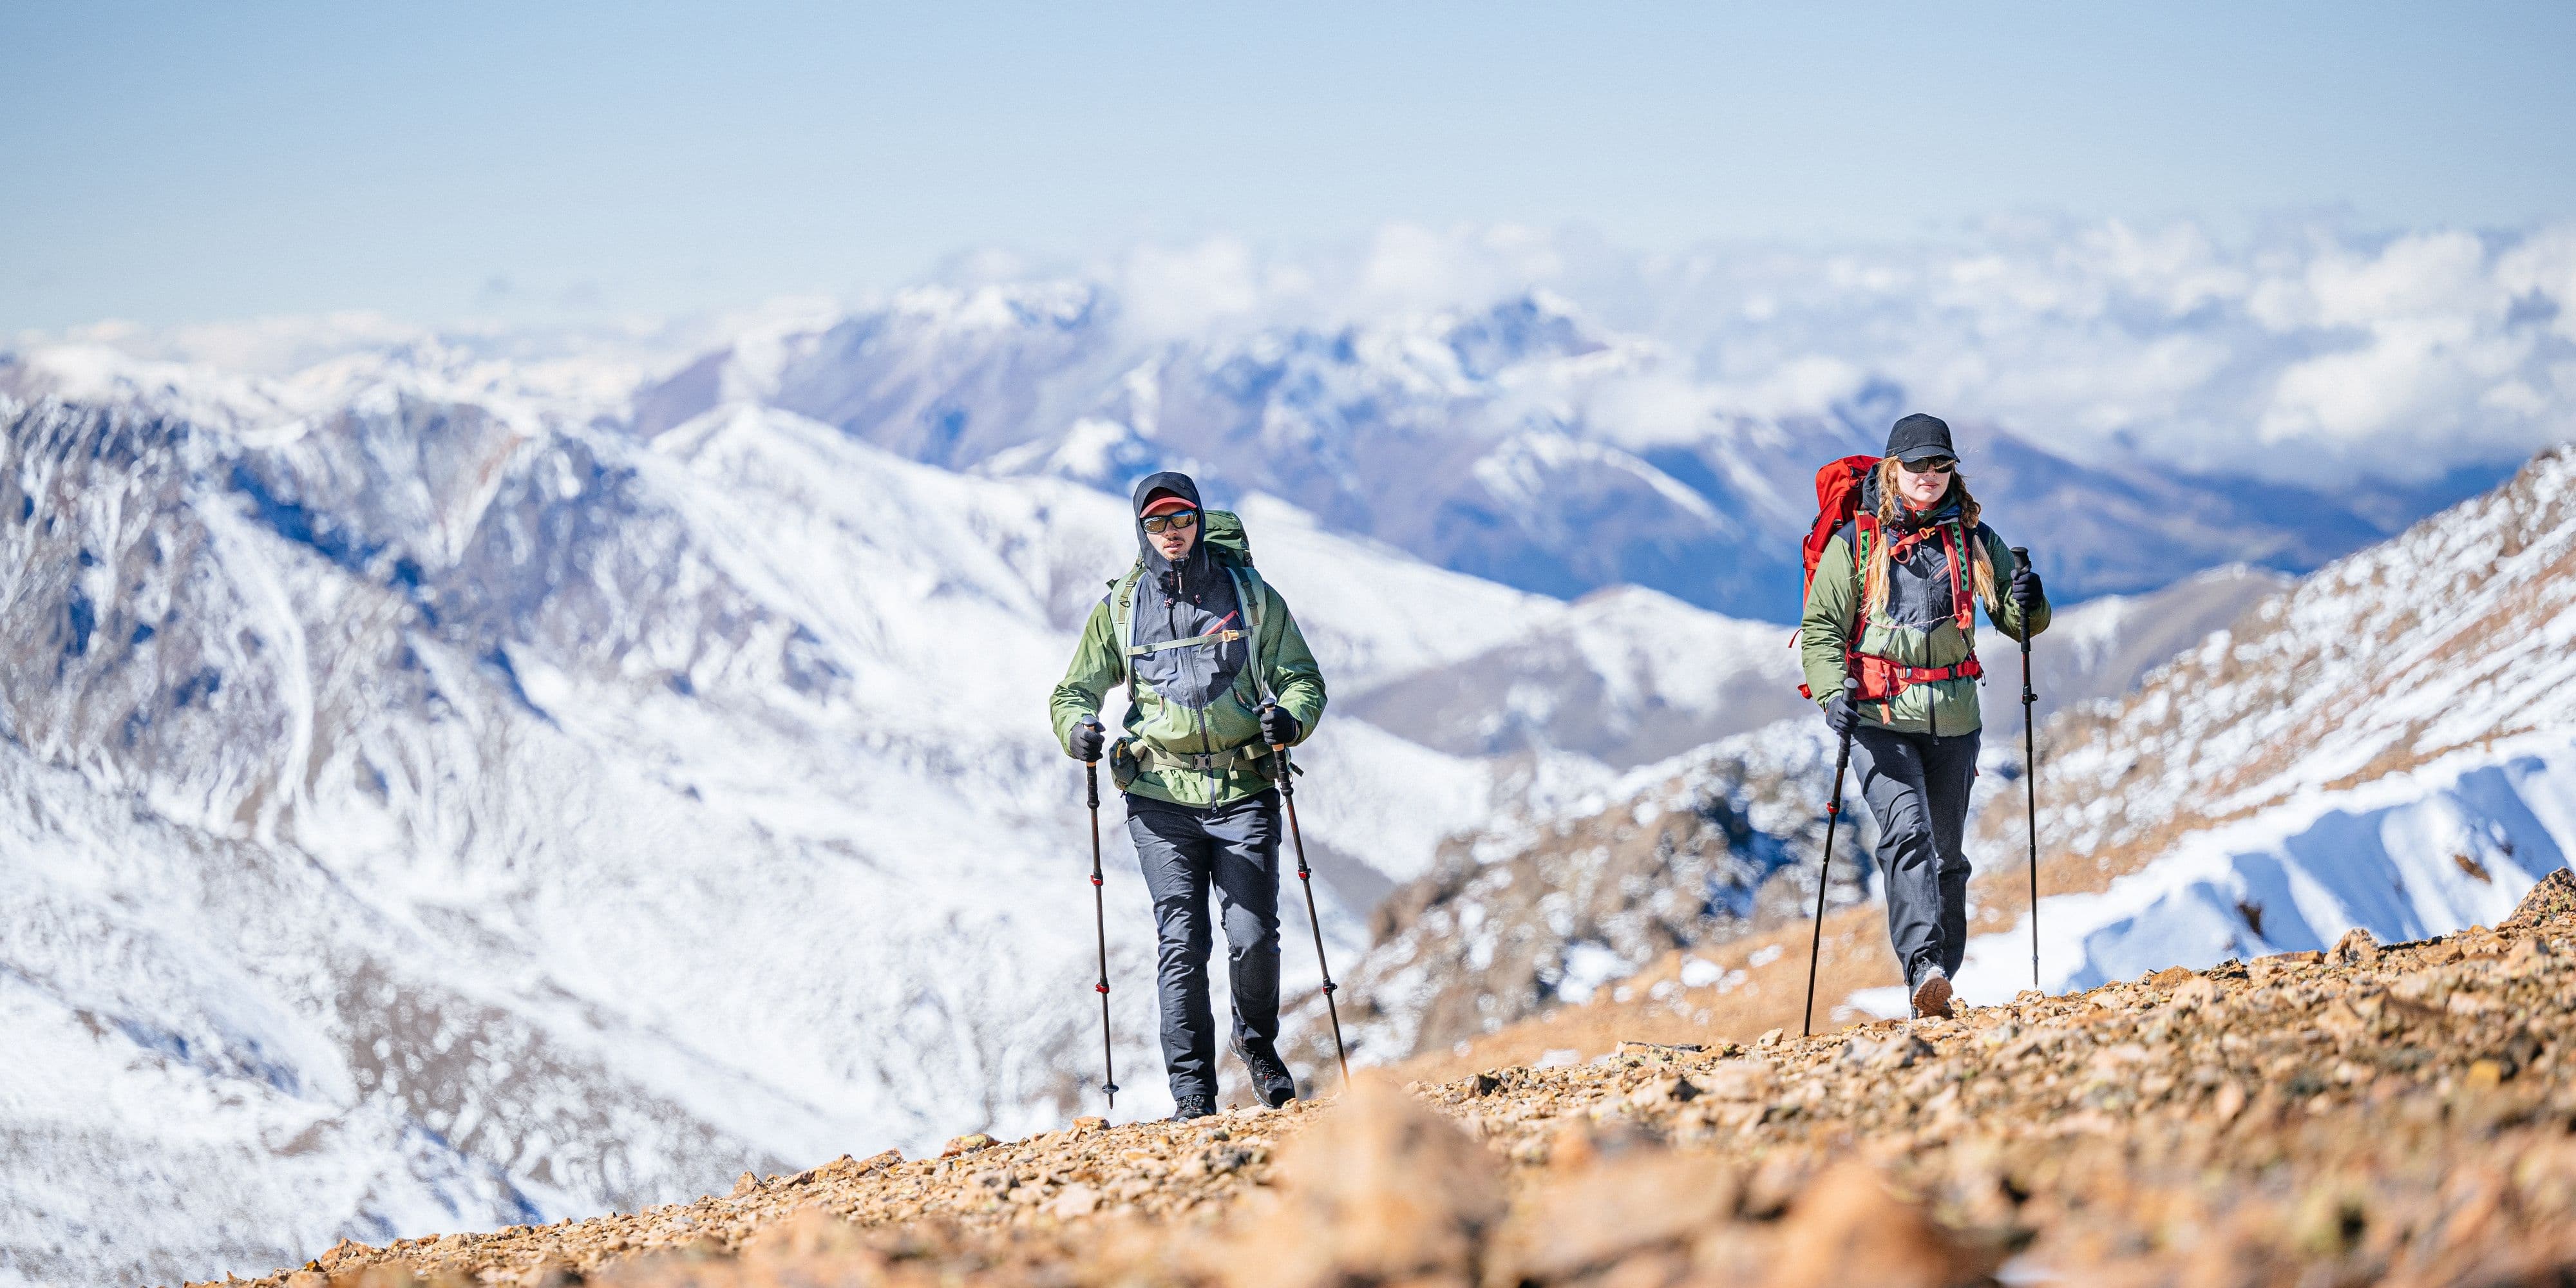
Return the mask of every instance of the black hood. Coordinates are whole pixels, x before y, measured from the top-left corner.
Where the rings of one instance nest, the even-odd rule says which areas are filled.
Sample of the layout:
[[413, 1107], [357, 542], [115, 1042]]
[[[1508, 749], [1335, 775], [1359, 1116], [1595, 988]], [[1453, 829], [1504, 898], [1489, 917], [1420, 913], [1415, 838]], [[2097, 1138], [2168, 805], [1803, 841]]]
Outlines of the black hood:
[[1131, 512], [1141, 557], [1148, 575], [1168, 589], [1174, 585], [1167, 575], [1176, 572], [1180, 574], [1179, 585], [1204, 586], [1215, 569], [1205, 539], [1204, 517], [1197, 539], [1178, 565], [1164, 558], [1143, 529], [1141, 512], [1151, 496], [1160, 491], [1182, 497], [1205, 514], [1196, 483], [1185, 473], [1162, 471], [1147, 476], [1137, 483], [1131, 497]]

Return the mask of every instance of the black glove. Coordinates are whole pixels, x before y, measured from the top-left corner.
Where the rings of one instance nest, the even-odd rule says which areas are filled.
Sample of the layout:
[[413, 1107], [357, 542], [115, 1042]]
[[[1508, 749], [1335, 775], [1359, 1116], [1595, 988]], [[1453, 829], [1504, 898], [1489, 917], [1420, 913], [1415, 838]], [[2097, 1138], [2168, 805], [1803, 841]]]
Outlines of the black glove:
[[1837, 693], [1828, 699], [1824, 707], [1825, 716], [1830, 730], [1839, 737], [1849, 737], [1860, 725], [1860, 713], [1855, 703], [1845, 694]]
[[2025, 614], [2033, 612], [2043, 601], [2044, 594], [2040, 578], [2032, 564], [2027, 559], [2017, 563], [2009, 583], [2009, 596]]
[[1263, 740], [1268, 746], [1291, 746], [1303, 732], [1292, 714], [1274, 703], [1265, 703], [1259, 710], [1259, 721]]
[[1073, 727], [1071, 741], [1071, 753], [1074, 758], [1088, 763], [1099, 761], [1106, 741], [1105, 729], [1096, 716], [1085, 716]]

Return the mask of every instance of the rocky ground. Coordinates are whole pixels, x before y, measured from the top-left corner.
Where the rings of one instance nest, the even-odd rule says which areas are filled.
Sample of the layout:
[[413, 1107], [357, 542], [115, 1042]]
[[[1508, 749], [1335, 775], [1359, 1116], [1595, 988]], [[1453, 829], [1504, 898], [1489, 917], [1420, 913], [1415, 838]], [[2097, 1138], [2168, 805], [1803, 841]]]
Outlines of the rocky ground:
[[730, 1195], [581, 1222], [338, 1249], [260, 1283], [305, 1288], [594, 1283], [628, 1285], [1035, 1284], [1945, 1285], [2001, 1281], [2128, 1285], [2538, 1284], [2576, 1277], [2576, 877], [2559, 871], [2503, 926], [2382, 948], [2357, 931], [2330, 951], [2161, 973], [2071, 996], [2023, 998], [1941, 1022], [1876, 1022], [1805, 1040], [1778, 1036], [1698, 1050], [1631, 1043], [1576, 1065], [1496, 1068], [1441, 1082], [1364, 1079], [1337, 1100], [1173, 1125], [1106, 1126], [1095, 1119], [1013, 1143], [965, 1136], [938, 1159], [845, 1158], [796, 1176], [743, 1177]]

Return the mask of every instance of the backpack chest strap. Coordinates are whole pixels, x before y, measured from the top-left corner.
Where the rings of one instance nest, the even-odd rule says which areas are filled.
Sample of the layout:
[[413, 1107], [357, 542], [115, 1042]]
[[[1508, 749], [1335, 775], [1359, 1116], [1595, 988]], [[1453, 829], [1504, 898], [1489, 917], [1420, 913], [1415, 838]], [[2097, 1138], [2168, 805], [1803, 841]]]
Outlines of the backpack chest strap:
[[[1890, 541], [1886, 552], [1891, 562], [1907, 557], [1913, 548], [1937, 534], [1946, 561], [1953, 619], [1963, 634], [1972, 631], [1975, 600], [1973, 579], [1966, 569], [1971, 550], [1962, 521], [1948, 520], [1929, 528], [1915, 530]], [[1859, 582], [1866, 588], [1869, 564], [1868, 541], [1876, 534], [1874, 525], [1864, 523], [1859, 526], [1860, 543], [1854, 566], [1860, 571]], [[1849, 648], [1855, 648], [1870, 619], [1867, 593], [1862, 593], [1862, 611], [1855, 614], [1855, 631]]]
[[1126, 655], [1130, 657], [1139, 657], [1166, 650], [1208, 644], [1230, 643], [1246, 638], [1246, 632], [1240, 629], [1227, 629], [1188, 638], [1141, 645], [1128, 645]]

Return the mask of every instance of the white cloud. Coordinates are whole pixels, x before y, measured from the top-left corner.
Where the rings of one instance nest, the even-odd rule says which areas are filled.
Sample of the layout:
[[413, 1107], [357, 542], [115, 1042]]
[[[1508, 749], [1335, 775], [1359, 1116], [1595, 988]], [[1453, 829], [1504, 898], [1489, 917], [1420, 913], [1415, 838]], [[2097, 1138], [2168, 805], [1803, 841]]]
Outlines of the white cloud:
[[1252, 248], [1233, 238], [1211, 238], [1181, 248], [1139, 247], [1127, 256], [1118, 279], [1121, 300], [1130, 326], [1158, 339], [1180, 339], [1200, 335], [1223, 322], [1252, 315], [1266, 300]]
[[[1703, 439], [1733, 421], [1827, 414], [1900, 388], [1907, 407], [2012, 429], [2069, 453], [2134, 453], [2188, 466], [2338, 482], [2359, 473], [2433, 475], [2458, 464], [2494, 462], [2576, 434], [2576, 221], [2486, 235], [2440, 228], [2371, 236], [2309, 223], [2230, 240], [2202, 225], [2011, 219], [1908, 244], [1724, 243], [1659, 256], [1624, 252], [1581, 230], [1391, 224], [1349, 243], [1290, 252], [1225, 237], [1131, 248], [1070, 276], [1041, 279], [1009, 255], [963, 254], [947, 268], [948, 283], [896, 292], [864, 305], [931, 308], [946, 324], [1007, 328], [1038, 291], [1070, 310], [1106, 297], [1137, 355], [1191, 339], [1264, 351], [1286, 329], [1344, 330], [1372, 369], [1434, 395], [1492, 393], [1482, 427], [1500, 435], [1555, 422], [1630, 451]], [[630, 321], [574, 331], [415, 327], [371, 313], [150, 329], [115, 323], [20, 339], [272, 377], [404, 347], [561, 368], [540, 383], [594, 400], [628, 373], [660, 374], [724, 339], [810, 329], [828, 303], [804, 299], [721, 317]], [[1527, 296], [1607, 348], [1575, 356], [1542, 356], [1491, 377], [1464, 370], [1444, 338], [1458, 321]]]

